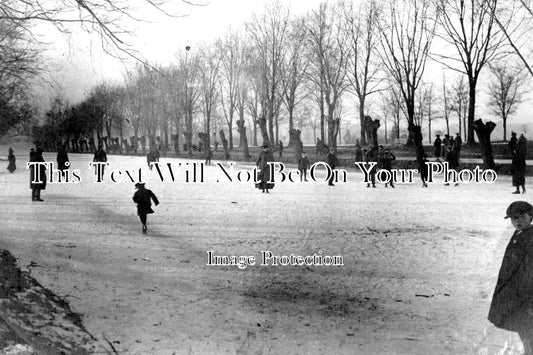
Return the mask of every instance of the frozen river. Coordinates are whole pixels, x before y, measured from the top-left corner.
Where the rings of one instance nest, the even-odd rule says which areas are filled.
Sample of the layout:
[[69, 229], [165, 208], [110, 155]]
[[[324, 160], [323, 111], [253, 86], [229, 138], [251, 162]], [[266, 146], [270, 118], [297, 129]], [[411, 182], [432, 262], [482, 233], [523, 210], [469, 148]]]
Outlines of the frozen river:
[[[104, 183], [94, 183], [94, 170], [87, 167], [92, 156], [70, 154], [72, 169], [80, 169], [79, 183], [49, 184], [42, 194], [43, 202], [32, 202], [28, 174], [20, 157], [16, 173], [0, 172], [0, 202], [3, 213], [0, 223], [0, 248], [10, 249], [23, 267], [33, 261], [32, 275], [59, 295], [66, 296], [74, 310], [82, 314], [86, 328], [99, 339], [108, 339], [120, 353], [133, 354], [214, 353], [242, 354], [317, 353], [354, 354], [495, 354], [507, 347], [506, 354], [519, 354], [521, 346], [514, 335], [494, 328], [486, 318], [503, 251], [512, 233], [510, 222], [503, 218], [508, 204], [517, 199], [530, 200], [529, 195], [514, 195], [509, 176], [499, 176], [495, 184], [465, 184], [445, 186], [439, 181], [423, 189], [417, 175], [414, 184], [398, 185], [393, 189], [379, 185], [374, 190], [361, 183], [364, 174], [349, 168], [346, 182], [329, 188], [326, 183], [278, 182], [270, 194], [263, 194], [250, 183], [229, 182], [217, 166], [207, 166], [203, 171], [204, 182], [193, 182], [192, 169], [187, 183], [183, 170], [172, 184], [166, 174], [164, 183], [156, 171], [149, 172], [144, 157], [110, 156]], [[135, 180], [141, 167], [144, 181], [162, 202], [148, 218], [148, 234], [142, 234], [132, 197], [135, 190], [126, 169]], [[248, 258], [246, 267], [209, 265], [209, 255]], [[343, 265], [321, 265], [305, 262], [307, 256], [341, 256]], [[261, 265], [262, 251], [278, 257], [278, 265]], [[173, 166], [200, 161], [163, 158], [160, 163]], [[282, 256], [304, 257], [297, 265], [281, 265]], [[110, 181], [110, 170], [121, 170], [115, 174], [116, 183]], [[249, 170], [254, 166], [236, 164], [236, 168]], [[53, 154], [44, 154], [47, 161], [55, 161]]]

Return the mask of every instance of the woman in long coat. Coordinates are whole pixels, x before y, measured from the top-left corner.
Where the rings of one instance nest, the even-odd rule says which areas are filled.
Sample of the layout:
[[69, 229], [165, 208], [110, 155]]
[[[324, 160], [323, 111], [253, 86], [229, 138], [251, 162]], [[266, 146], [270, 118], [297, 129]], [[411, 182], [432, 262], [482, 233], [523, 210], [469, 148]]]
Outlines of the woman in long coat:
[[515, 152], [512, 159], [511, 168], [512, 177], [513, 185], [517, 188], [513, 194], [520, 194], [520, 187], [522, 187], [522, 193], [525, 193], [526, 189], [525, 188], [526, 164], [527, 148], [527, 141], [522, 134], [518, 141]]
[[269, 148], [269, 144], [264, 144], [257, 160], [256, 164], [260, 171], [259, 176], [260, 182], [256, 184], [257, 189], [262, 189], [262, 193], [269, 193], [269, 189], [271, 189], [274, 187], [274, 183], [269, 183], [270, 177], [270, 169], [269, 162], [274, 162], [273, 153]]
[[[46, 168], [40, 164], [30, 168], [30, 187], [32, 191], [32, 201], [43, 201], [40, 196], [41, 190], [45, 190], [47, 181], [46, 174]], [[40, 162], [45, 163], [44, 159], [42, 155], [43, 151], [41, 148], [38, 148], [35, 153], [30, 160], [30, 162]], [[36, 176], [35, 171], [39, 176], [40, 182], [36, 182]]]
[[9, 164], [8, 162], [7, 171], [8, 169], [10, 173], [13, 173], [16, 169], [16, 158], [13, 150], [10, 146], [9, 151], [8, 158]]

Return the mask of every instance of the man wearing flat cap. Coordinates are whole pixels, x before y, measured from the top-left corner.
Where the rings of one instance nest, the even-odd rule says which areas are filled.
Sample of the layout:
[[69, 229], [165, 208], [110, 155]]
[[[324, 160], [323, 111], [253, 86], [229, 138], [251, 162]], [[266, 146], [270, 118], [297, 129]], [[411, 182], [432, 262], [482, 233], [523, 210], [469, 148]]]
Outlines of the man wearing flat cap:
[[136, 183], [135, 187], [137, 190], [133, 196], [133, 200], [137, 205], [137, 209], [138, 215], [142, 223], [142, 230], [145, 235], [147, 231], [147, 214], [151, 214], [155, 212], [151, 209], [151, 200], [153, 200], [156, 206], [160, 203], [154, 193], [150, 190], [145, 188], [145, 183]]
[[505, 218], [510, 218], [515, 231], [507, 247], [503, 258], [490, 308], [488, 318], [496, 327], [518, 333], [524, 346], [524, 354], [533, 355], [533, 229], [531, 223], [533, 219], [533, 206], [525, 201], [515, 201], [508, 206]]

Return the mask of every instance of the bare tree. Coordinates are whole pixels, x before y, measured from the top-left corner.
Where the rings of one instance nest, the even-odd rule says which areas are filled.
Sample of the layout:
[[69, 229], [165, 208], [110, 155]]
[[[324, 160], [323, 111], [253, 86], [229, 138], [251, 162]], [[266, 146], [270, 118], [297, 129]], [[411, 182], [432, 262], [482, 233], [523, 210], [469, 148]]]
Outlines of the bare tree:
[[402, 97], [408, 123], [409, 134], [415, 145], [418, 161], [421, 162], [424, 154], [422, 139], [421, 127], [415, 124], [415, 108], [416, 92], [421, 82], [432, 41], [434, 37], [437, 15], [430, 13], [430, 6], [427, 1], [419, 0], [391, 0], [387, 18], [380, 24], [381, 38], [381, 54], [384, 64], [397, 86]]
[[450, 103], [449, 102], [450, 111], [455, 112], [457, 115], [458, 120], [459, 134], [464, 134], [464, 140], [466, 140], [467, 134], [466, 126], [467, 124], [466, 120], [468, 115], [468, 107], [469, 93], [468, 86], [464, 78], [464, 75], [461, 75], [454, 83], [451, 90]]
[[518, 104], [522, 101], [524, 86], [525, 82], [523, 78], [523, 68], [513, 68], [507, 63], [502, 63], [490, 66], [494, 81], [489, 82], [488, 93], [489, 96], [488, 105], [492, 113], [501, 118], [503, 122], [503, 141], [507, 140], [507, 119], [516, 112]]
[[492, 9], [495, 8], [498, 0], [488, 0], [484, 1], [474, 0], [436, 0], [440, 15], [440, 21], [443, 33], [438, 32], [438, 36], [454, 46], [457, 52], [457, 58], [446, 54], [438, 54], [437, 56], [443, 64], [452, 69], [465, 74], [467, 78], [469, 87], [469, 101], [467, 135], [467, 144], [474, 145], [474, 130], [473, 123], [475, 119], [476, 89], [480, 73], [484, 66], [497, 56], [504, 38], [494, 21], [494, 14]]
[[[17, 24], [25, 29], [29, 34], [33, 33], [33, 26], [37, 23], [48, 23], [53, 25], [62, 33], [69, 33], [80, 28], [88, 32], [97, 34], [100, 38], [102, 48], [108, 53], [120, 58], [131, 57], [144, 62], [137, 52], [128, 42], [133, 31], [128, 23], [141, 21], [146, 14], [156, 12], [166, 16], [181, 17], [179, 13], [169, 12], [166, 5], [171, 2], [167, 0], [142, 0], [133, 6], [131, 1], [125, 0], [65, 0], [59, 1], [37, 0], [28, 1], [10, 0], [5, 0], [0, 3], [0, 21]], [[180, 0], [184, 7], [203, 5], [202, 3], [194, 3], [187, 0]], [[37, 37], [32, 37], [36, 41]]]
[[[347, 64], [351, 53], [348, 44], [348, 37], [342, 26], [342, 13], [339, 7], [332, 6], [322, 2], [318, 10], [310, 12], [308, 21], [309, 41], [309, 47], [312, 66], [309, 77], [319, 92], [317, 96], [321, 113], [321, 117], [325, 117], [328, 127], [328, 143], [332, 149], [336, 149], [338, 129], [340, 122], [340, 117], [335, 117], [335, 110], [343, 93], [347, 90], [349, 83], [347, 76]], [[324, 120], [321, 118], [321, 134], [324, 138]]]
[[257, 52], [257, 68], [260, 75], [262, 93], [260, 97], [265, 101], [263, 105], [266, 109], [266, 115], [264, 118], [268, 126], [269, 143], [273, 146], [275, 146], [274, 125], [282, 98], [280, 94], [282, 60], [286, 49], [286, 45], [289, 23], [289, 10], [285, 8], [279, 3], [273, 3], [265, 8], [264, 14], [260, 16], [254, 15], [252, 21], [247, 24], [247, 29], [254, 47]]
[[[216, 53], [215, 49], [205, 46], [200, 51], [199, 71], [200, 81], [201, 101], [204, 118], [204, 132], [206, 135], [206, 144], [210, 145], [211, 131], [211, 121], [220, 96], [218, 88], [221, 62], [220, 56]], [[204, 148], [209, 148], [209, 146]]]
[[302, 85], [309, 62], [305, 55], [304, 47], [306, 35], [305, 18], [297, 18], [291, 22], [288, 36], [287, 45], [288, 49], [285, 53], [282, 64], [281, 87], [283, 98], [283, 103], [288, 112], [289, 134], [289, 147], [294, 145], [293, 135], [294, 125], [294, 113], [296, 106], [306, 97], [302, 92]]
[[377, 47], [379, 39], [379, 33], [377, 25], [381, 13], [381, 9], [376, 0], [372, 0], [360, 4], [359, 8], [354, 8], [353, 3], [344, 6], [345, 25], [348, 38], [348, 43], [351, 48], [351, 54], [348, 61], [348, 78], [350, 82], [352, 90], [358, 98], [358, 110], [361, 129], [360, 138], [361, 144], [366, 145], [365, 125], [365, 117], [366, 101], [368, 96], [381, 90], [382, 78], [379, 77], [380, 69], [380, 63], [377, 59], [378, 55], [377, 51]]
[[[530, 1], [520, 0], [502, 0], [490, 4], [495, 23], [503, 34], [507, 42], [518, 57], [531, 76], [533, 76], [533, 69], [529, 62], [532, 54], [533, 53], [529, 45], [531, 29], [533, 24], [533, 9]], [[510, 24], [514, 25], [511, 28]]]

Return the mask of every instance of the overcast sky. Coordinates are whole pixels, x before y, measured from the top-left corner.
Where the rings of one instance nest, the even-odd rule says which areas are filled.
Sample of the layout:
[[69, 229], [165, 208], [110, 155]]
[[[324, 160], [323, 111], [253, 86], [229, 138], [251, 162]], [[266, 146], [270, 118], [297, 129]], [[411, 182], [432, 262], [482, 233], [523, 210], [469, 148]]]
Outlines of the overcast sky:
[[[230, 27], [237, 28], [252, 18], [254, 13], [261, 14], [265, 5], [265, 0], [211, 0], [203, 6], [188, 6], [177, 0], [172, 0], [166, 9], [174, 14], [181, 13], [183, 17], [169, 17], [146, 8], [136, 15], [149, 20], [145, 22], [129, 22], [125, 25], [134, 31], [134, 35], [126, 37], [128, 41], [140, 55], [151, 62], [165, 65], [172, 62], [178, 51], [185, 50], [186, 45], [192, 46], [194, 51], [195, 44], [212, 41], [222, 36]], [[103, 81], [120, 81], [127, 66], [132, 67], [132, 61], [123, 62], [106, 54], [102, 49], [97, 35], [90, 35], [81, 30], [74, 31], [69, 35], [61, 34], [53, 27], [45, 24], [40, 29], [49, 44], [46, 54], [49, 59], [53, 77], [57, 84], [53, 90], [61, 91], [72, 101], [80, 100], [85, 92], [93, 85]], [[280, 0], [280, 2], [290, 7], [293, 13], [305, 12], [318, 6], [321, 0]]]
[[[129, 22], [125, 25], [134, 31], [135, 35], [127, 38], [140, 55], [151, 62], [166, 65], [173, 61], [178, 51], [184, 51], [187, 44], [194, 48], [198, 43], [212, 41], [224, 35], [230, 26], [237, 28], [252, 18], [253, 14], [261, 14], [265, 6], [265, 0], [211, 0], [204, 6], [187, 6], [181, 1], [171, 0], [169, 11], [173, 13], [181, 13], [183, 17], [169, 17], [146, 8], [138, 12], [137, 16], [150, 20], [146, 22]], [[56, 29], [43, 24], [42, 31], [49, 44], [47, 54], [50, 59], [53, 78], [57, 84], [51, 89], [46, 86], [40, 102], [45, 105], [59, 91], [73, 103], [78, 102], [91, 87], [103, 81], [120, 81], [127, 67], [133, 65], [131, 61], [125, 63], [108, 55], [101, 49], [100, 40], [97, 35], [90, 35], [80, 30], [74, 31], [68, 36], [59, 33]], [[292, 14], [305, 12], [317, 8], [322, 0], [278, 0], [291, 8]], [[531, 105], [525, 102], [520, 108], [518, 114], [508, 122], [512, 129], [522, 130], [520, 126], [529, 121]], [[439, 92], [441, 91], [443, 70], [442, 64], [429, 63], [425, 73], [426, 80], [434, 80]], [[501, 129], [501, 123], [486, 114], [486, 95], [480, 86], [477, 104], [477, 114], [486, 120], [495, 120]], [[353, 111], [351, 99], [346, 110]], [[450, 71], [446, 71], [446, 75], [450, 75]], [[446, 85], [451, 86], [452, 80]]]

